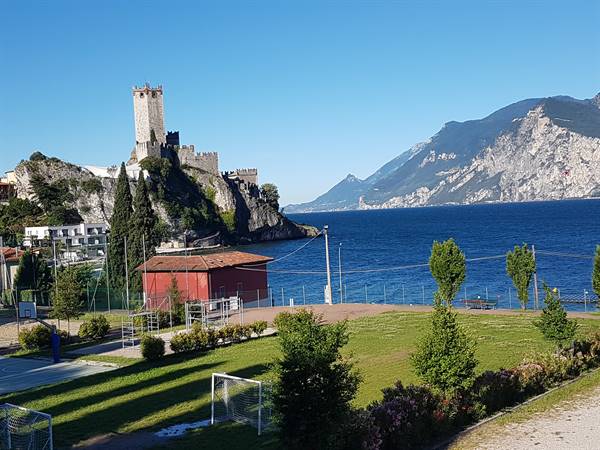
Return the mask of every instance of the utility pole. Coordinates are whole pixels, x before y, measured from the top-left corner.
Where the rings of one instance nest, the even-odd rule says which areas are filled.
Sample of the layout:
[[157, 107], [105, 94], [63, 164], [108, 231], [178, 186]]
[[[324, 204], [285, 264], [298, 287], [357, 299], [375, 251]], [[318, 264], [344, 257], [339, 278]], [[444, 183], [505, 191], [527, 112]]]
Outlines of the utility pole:
[[342, 243], [340, 243], [339, 246], [338, 250], [339, 270], [339, 282], [340, 288], [339, 286], [340, 294], [340, 303], [343, 303], [343, 294], [342, 273], [342, 264], [341, 253]]
[[107, 245], [107, 241], [108, 237], [106, 235], [104, 245], [104, 249], [106, 269], [106, 283], [107, 295], [108, 313], [110, 314], [111, 310], [110, 297], [110, 292], [109, 269], [108, 254]]
[[539, 307], [538, 286], [537, 273], [537, 263], [536, 258], [535, 247], [536, 246], [532, 245], [532, 253], [534, 264], [534, 271], [533, 275], [534, 279], [534, 295], [535, 309], [537, 310]]
[[328, 229], [328, 225], [325, 225], [324, 228], [325, 243], [326, 259], [327, 281], [326, 291], [325, 296], [325, 303], [332, 304], [332, 295], [331, 280], [330, 259], [329, 250]]
[[129, 286], [129, 279], [128, 264], [127, 243], [127, 238], [125, 235], [124, 240], [124, 254], [125, 258], [124, 259], [125, 265], [126, 297], [126, 302], [128, 314], [129, 314], [130, 307]]

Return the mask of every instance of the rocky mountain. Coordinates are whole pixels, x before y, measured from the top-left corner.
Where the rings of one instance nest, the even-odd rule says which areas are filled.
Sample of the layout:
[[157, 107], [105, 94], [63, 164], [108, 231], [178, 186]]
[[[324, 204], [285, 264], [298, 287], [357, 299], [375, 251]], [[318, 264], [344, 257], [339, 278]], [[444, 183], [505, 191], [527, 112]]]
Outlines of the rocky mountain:
[[450, 204], [468, 204], [482, 202], [505, 202], [595, 197], [600, 195], [600, 94], [591, 99], [581, 100], [566, 96], [528, 99], [507, 106], [482, 119], [463, 122], [447, 122], [439, 132], [426, 142], [418, 144], [384, 166], [364, 181], [350, 176], [312, 202], [285, 207], [286, 213], [354, 209], [390, 208]]
[[[239, 243], [298, 238], [315, 235], [317, 231], [313, 227], [296, 224], [278, 212], [262, 199], [256, 186], [180, 165], [175, 155], [171, 158], [157, 158], [142, 165], [147, 171], [153, 205], [169, 238], [176, 239], [181, 238], [184, 232], [194, 240], [220, 233], [224, 242]], [[59, 217], [68, 217], [72, 220], [79, 221], [109, 223], [112, 211], [118, 171], [117, 167], [109, 168], [104, 176], [100, 176], [83, 167], [37, 153], [35, 157], [21, 162], [15, 169], [17, 198], [30, 200], [40, 205], [45, 214], [40, 220], [61, 221], [48, 212], [50, 207], [44, 204], [55, 202], [53, 211], [59, 211]], [[137, 183], [137, 173], [130, 174], [130, 184], [133, 194]]]

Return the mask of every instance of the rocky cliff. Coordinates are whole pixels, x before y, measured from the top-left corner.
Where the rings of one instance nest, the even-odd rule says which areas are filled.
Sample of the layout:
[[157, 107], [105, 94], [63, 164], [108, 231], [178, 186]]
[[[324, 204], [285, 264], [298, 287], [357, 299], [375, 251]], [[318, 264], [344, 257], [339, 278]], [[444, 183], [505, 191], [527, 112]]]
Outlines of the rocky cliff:
[[600, 94], [592, 99], [580, 100], [564, 96], [526, 100], [507, 106], [483, 119], [464, 122], [449, 122], [428, 141], [417, 145], [405, 153], [405, 158], [390, 171], [382, 170], [394, 160], [365, 180], [353, 180], [355, 189], [336, 199], [338, 207], [322, 200], [329, 198], [331, 192], [340, 192], [340, 183], [329, 192], [310, 203], [286, 207], [285, 212], [302, 212], [347, 209], [369, 209], [451, 204], [468, 204], [482, 202], [505, 202], [600, 197]]
[[[316, 235], [316, 229], [292, 222], [269, 205], [261, 198], [257, 187], [191, 168], [181, 167], [174, 161], [179, 170], [172, 172], [176, 179], [170, 178], [160, 185], [154, 174], [150, 173], [148, 179], [150, 183], [153, 205], [171, 238], [176, 239], [181, 237], [184, 231], [194, 238], [200, 238], [220, 232], [225, 242], [236, 243], [298, 238]], [[15, 169], [17, 196], [40, 203], [39, 192], [36, 192], [36, 185], [41, 183], [68, 192], [63, 197], [67, 207], [77, 211], [85, 222], [109, 222], [112, 212], [116, 183], [117, 170], [107, 170], [107, 176], [98, 176], [86, 168], [54, 158], [42, 157], [32, 160], [22, 161]], [[185, 208], [177, 203], [179, 198], [192, 202], [205, 201], [209, 207], [205, 209], [205, 215], [213, 215], [206, 222], [206, 226], [191, 228], [185, 218], [175, 212]], [[171, 193], [179, 191], [180, 197], [168, 197], [172, 201], [168, 203], [158, 193], [158, 188]], [[133, 193], [138, 183], [133, 175], [129, 181]], [[163, 159], [162, 164], [171, 165], [168, 161]], [[194, 192], [199, 199], [193, 197]]]

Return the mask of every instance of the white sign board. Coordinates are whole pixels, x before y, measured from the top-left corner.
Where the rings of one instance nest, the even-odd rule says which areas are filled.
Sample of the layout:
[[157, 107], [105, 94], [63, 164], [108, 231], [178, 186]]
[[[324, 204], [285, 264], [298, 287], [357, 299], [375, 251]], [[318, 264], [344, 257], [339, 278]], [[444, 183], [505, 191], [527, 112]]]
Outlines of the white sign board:
[[19, 302], [18, 305], [19, 317], [26, 319], [37, 319], [37, 313], [36, 304], [33, 302]]

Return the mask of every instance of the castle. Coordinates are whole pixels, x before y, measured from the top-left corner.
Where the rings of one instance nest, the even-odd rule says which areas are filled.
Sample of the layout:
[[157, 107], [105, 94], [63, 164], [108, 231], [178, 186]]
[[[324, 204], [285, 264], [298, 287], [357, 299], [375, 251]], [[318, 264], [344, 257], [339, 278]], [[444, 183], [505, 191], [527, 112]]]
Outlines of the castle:
[[[161, 157], [169, 149], [176, 151], [181, 165], [201, 170], [216, 175], [220, 175], [218, 156], [218, 152], [204, 152], [196, 153], [194, 145], [180, 145], [179, 132], [175, 131], [165, 133], [163, 98], [163, 89], [161, 85], [154, 88], [147, 83], [141, 87], [134, 86], [132, 90], [134, 107], [135, 129], [136, 142], [133, 154], [137, 163], [141, 162], [145, 157]], [[237, 170], [222, 173], [223, 176], [233, 180], [238, 180], [247, 184], [258, 185], [258, 169], [235, 169]]]

